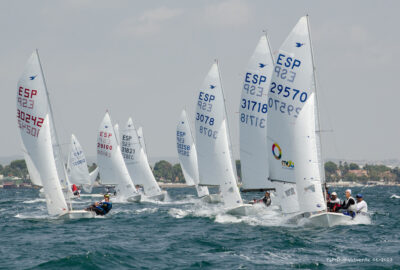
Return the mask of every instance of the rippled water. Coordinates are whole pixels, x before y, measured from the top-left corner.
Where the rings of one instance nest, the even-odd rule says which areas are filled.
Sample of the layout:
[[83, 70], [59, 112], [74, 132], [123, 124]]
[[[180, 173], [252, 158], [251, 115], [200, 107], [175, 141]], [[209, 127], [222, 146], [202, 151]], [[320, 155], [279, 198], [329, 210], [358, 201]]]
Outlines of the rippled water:
[[[191, 269], [195, 268], [218, 269], [280, 269], [291, 268], [314, 269], [357, 269], [400, 268], [400, 187], [369, 187], [362, 190], [370, 209], [373, 213], [371, 225], [338, 226], [331, 228], [317, 228], [305, 225], [301, 226], [287, 225], [286, 220], [275, 208], [269, 209], [259, 206], [257, 213], [251, 216], [240, 218], [225, 214], [219, 205], [211, 205], [200, 202], [195, 196], [195, 190], [191, 188], [177, 189], [168, 189], [169, 201], [164, 203], [145, 202], [134, 204], [114, 203], [111, 213], [104, 218], [86, 220], [66, 221], [47, 218], [44, 199], [39, 199], [37, 190], [0, 190], [0, 269], [110, 269], [129, 269], [133, 268], [154, 269]], [[82, 208], [91, 202], [91, 198], [84, 198], [73, 204], [75, 208]], [[247, 200], [262, 194], [242, 194]], [[345, 189], [339, 188], [335, 190], [341, 194]], [[362, 188], [354, 188], [353, 192], [359, 192]]]

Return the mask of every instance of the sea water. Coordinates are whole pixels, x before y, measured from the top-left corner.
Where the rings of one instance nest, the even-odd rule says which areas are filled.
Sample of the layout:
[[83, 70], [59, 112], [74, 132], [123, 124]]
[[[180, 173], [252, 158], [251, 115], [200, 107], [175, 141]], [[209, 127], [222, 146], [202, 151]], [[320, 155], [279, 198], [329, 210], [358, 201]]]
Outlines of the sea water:
[[[395, 187], [353, 188], [353, 193], [362, 192], [372, 214], [372, 221], [365, 224], [319, 228], [305, 224], [299, 225], [287, 224], [287, 218], [281, 215], [277, 206], [269, 208], [259, 205], [255, 207], [255, 213], [245, 217], [238, 217], [226, 214], [219, 204], [207, 204], [196, 198], [194, 188], [168, 189], [168, 198], [166, 202], [155, 202], [147, 199], [140, 203], [114, 203], [111, 212], [105, 217], [82, 220], [59, 220], [48, 217], [44, 198], [39, 198], [37, 189], [0, 189], [0, 269], [130, 269], [134, 268], [149, 269], [285, 269], [290, 268], [313, 269], [361, 269], [400, 268], [400, 187]], [[97, 198], [85, 197], [73, 202], [74, 209], [82, 209]], [[261, 192], [241, 194], [247, 200], [262, 196]], [[337, 192], [343, 199], [344, 188], [331, 189]]]

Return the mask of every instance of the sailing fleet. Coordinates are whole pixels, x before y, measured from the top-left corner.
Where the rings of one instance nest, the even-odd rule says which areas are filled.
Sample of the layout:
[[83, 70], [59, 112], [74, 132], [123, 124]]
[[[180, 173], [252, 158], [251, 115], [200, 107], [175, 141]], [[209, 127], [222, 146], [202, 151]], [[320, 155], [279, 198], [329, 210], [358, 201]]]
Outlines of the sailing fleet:
[[[275, 55], [272, 52], [267, 35], [262, 35], [245, 69], [239, 106], [240, 155], [242, 176], [242, 192], [250, 192], [266, 190], [275, 192], [275, 204], [279, 205], [281, 212], [295, 220], [306, 218], [317, 225], [332, 226], [352, 218], [343, 214], [328, 212], [323, 187], [325, 180], [323, 168], [316, 78], [308, 16], [303, 16], [297, 23]], [[54, 123], [54, 117], [38, 52], [34, 51], [17, 85], [17, 118], [25, 160], [33, 183], [43, 187], [49, 214], [69, 218], [83, 218], [94, 217], [93, 211], [73, 210], [69, 202], [73, 197], [70, 186], [74, 184], [82, 186], [85, 191], [90, 192], [99, 172], [101, 184], [115, 187], [115, 201], [140, 202], [144, 197], [157, 201], [165, 200], [167, 193], [161, 189], [156, 181], [148, 161], [145, 142], [142, 127], [136, 128], [131, 117], [124, 126], [113, 125], [109, 112], [106, 112], [97, 132], [97, 169], [89, 173], [84, 151], [75, 136], [71, 135], [70, 151], [66, 167]], [[247, 215], [254, 211], [254, 206], [243, 201], [239, 188], [231, 141], [223, 87], [218, 62], [214, 61], [203, 82], [194, 94], [193, 104], [181, 104], [196, 108], [193, 116], [183, 110], [177, 122], [176, 133], [177, 153], [187, 185], [196, 187], [197, 196], [210, 203], [219, 202], [228, 214]], [[219, 193], [211, 195], [208, 187], [218, 187]], [[192, 133], [191, 124], [195, 127]]]

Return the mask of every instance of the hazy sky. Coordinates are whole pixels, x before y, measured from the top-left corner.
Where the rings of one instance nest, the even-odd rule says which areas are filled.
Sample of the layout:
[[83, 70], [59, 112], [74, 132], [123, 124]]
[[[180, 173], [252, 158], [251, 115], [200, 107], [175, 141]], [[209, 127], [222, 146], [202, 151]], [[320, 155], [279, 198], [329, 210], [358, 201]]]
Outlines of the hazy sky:
[[72, 132], [77, 136], [88, 156], [95, 156], [97, 128], [108, 108], [113, 120], [123, 126], [130, 115], [137, 125], [143, 125], [149, 157], [176, 156], [175, 131], [177, 120], [183, 107], [187, 108], [189, 115], [193, 115], [197, 91], [215, 58], [219, 59], [234, 152], [238, 157], [238, 109], [244, 69], [263, 31], [267, 29], [273, 50], [276, 51], [302, 15], [309, 14], [319, 87], [322, 129], [334, 131], [323, 134], [323, 157], [362, 159], [400, 158], [399, 89], [400, 68], [399, 1], [243, 1], [237, 0], [215, 1], [145, 1], [51, 0], [47, 1], [0, 1], [0, 78], [1, 86], [0, 113], [2, 125], [0, 136], [0, 156], [20, 155], [20, 141], [16, 121], [16, 84], [28, 58], [35, 48], [39, 50], [49, 89], [61, 142], [67, 146]]

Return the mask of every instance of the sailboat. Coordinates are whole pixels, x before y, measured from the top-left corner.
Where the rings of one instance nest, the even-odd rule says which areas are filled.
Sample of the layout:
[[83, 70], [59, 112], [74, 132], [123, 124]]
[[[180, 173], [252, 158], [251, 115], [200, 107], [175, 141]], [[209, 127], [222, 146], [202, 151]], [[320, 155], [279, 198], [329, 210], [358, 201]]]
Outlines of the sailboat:
[[129, 118], [122, 132], [122, 137], [121, 144], [122, 154], [130, 175], [135, 182], [135, 184], [143, 186], [144, 193], [149, 199], [161, 201], [165, 199], [165, 193], [160, 188], [154, 177], [147, 159], [147, 156], [144, 149], [141, 144], [138, 134], [134, 126], [131, 118]]
[[277, 56], [269, 94], [268, 135], [268, 141], [273, 154], [270, 160], [271, 171], [270, 178], [280, 184], [278, 192], [281, 197], [282, 211], [300, 214], [296, 216], [308, 217], [311, 222], [318, 225], [331, 226], [344, 222], [352, 218], [342, 214], [327, 212], [325, 198], [322, 188], [325, 178], [321, 153], [321, 142], [319, 128], [318, 104], [315, 71], [309, 27], [308, 16], [303, 16], [299, 21], [280, 48]]
[[199, 186], [199, 176], [197, 156], [196, 148], [190, 127], [190, 124], [185, 110], [183, 110], [180, 116], [176, 131], [177, 147], [178, 156], [180, 163], [187, 185], [191, 186], [195, 186], [197, 193], [198, 197], [202, 198], [210, 195], [207, 186]]
[[93, 172], [89, 173], [88, 166], [84, 152], [79, 142], [73, 133], [71, 136], [71, 142], [69, 155], [67, 165], [67, 171], [70, 183], [77, 185], [82, 187], [86, 192], [91, 193], [93, 185], [98, 175], [99, 170], [98, 166]]
[[116, 135], [108, 112], [107, 111], [98, 129], [97, 144], [97, 163], [100, 169], [100, 179], [102, 184], [115, 185], [117, 195], [116, 195], [119, 200], [124, 200], [130, 202], [138, 202], [141, 200], [141, 196], [137, 191], [132, 181], [122, 155], [120, 146], [117, 141]]
[[[24, 151], [26, 160], [30, 174], [35, 178], [40, 179], [46, 199], [47, 208], [49, 215], [64, 218], [93, 218], [95, 213], [83, 210], [72, 210], [72, 206], [67, 204], [66, 196], [68, 195], [68, 178], [67, 177], [60, 146], [54, 123], [54, 119], [48, 93], [42, 68], [37, 50], [35, 50], [29, 59], [17, 85], [17, 120], [20, 131]], [[63, 185], [67, 187], [67, 191], [63, 192]]]
[[267, 142], [267, 123], [268, 101], [268, 94], [274, 63], [267, 37], [264, 33], [260, 39], [255, 50], [248, 63], [244, 78], [239, 111], [240, 141], [240, 154], [242, 178], [242, 192], [273, 190], [275, 186], [269, 179], [269, 174], [268, 157], [270, 152]]
[[221, 199], [230, 214], [246, 214], [246, 210], [249, 205], [244, 205], [238, 189], [234, 163], [233, 159], [224, 99], [219, 70], [217, 61], [212, 66], [197, 94], [196, 110], [195, 119], [197, 152], [199, 171], [199, 184], [207, 186], [219, 186]]

